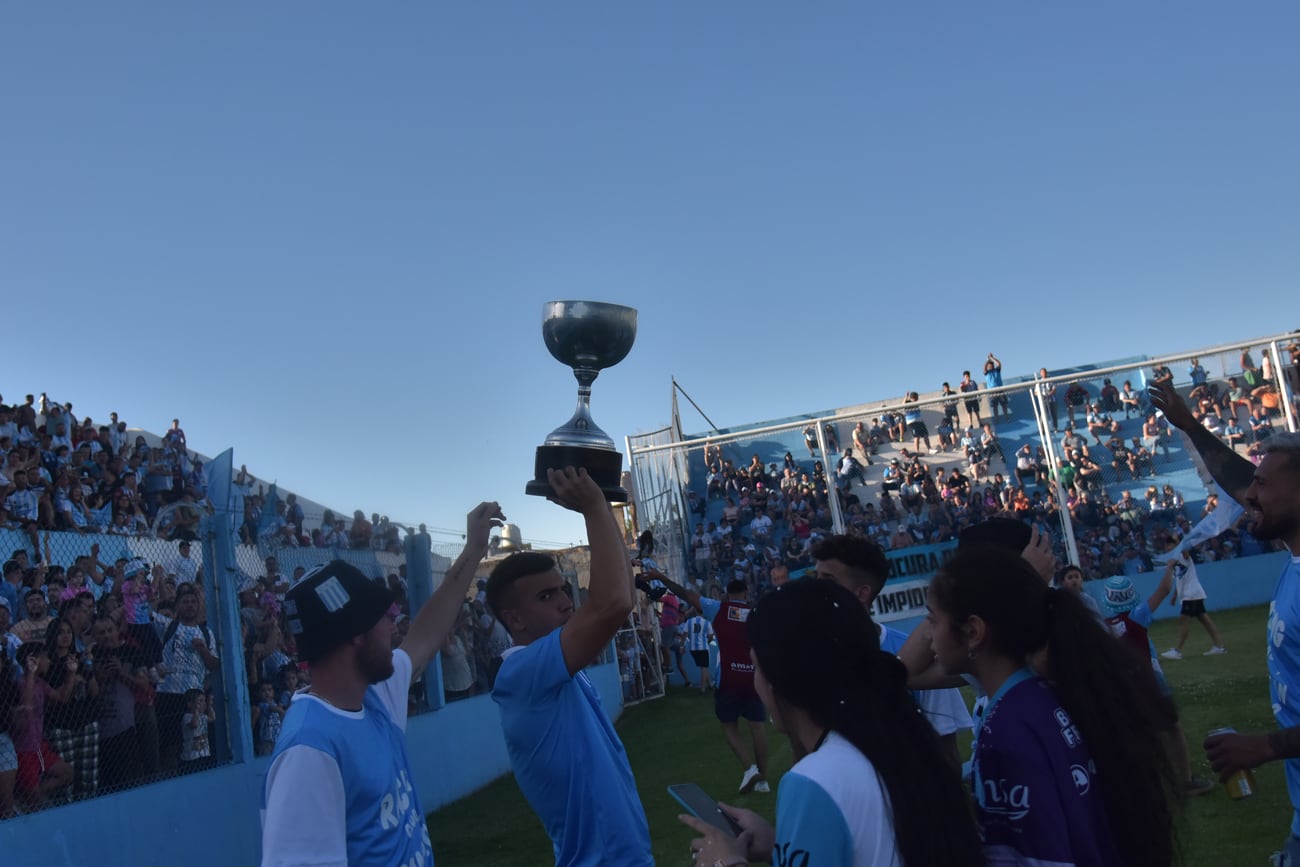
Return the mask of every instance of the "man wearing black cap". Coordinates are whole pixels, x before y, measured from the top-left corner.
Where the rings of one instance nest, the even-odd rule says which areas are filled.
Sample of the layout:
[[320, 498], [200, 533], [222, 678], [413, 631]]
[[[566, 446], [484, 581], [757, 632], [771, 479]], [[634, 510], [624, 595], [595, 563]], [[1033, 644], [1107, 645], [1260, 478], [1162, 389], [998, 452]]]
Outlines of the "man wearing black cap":
[[347, 562], [337, 560], [309, 571], [286, 595], [284, 610], [301, 659], [310, 663], [313, 685], [296, 693], [285, 717], [266, 777], [263, 799], [263, 866], [433, 864], [431, 845], [405, 747], [407, 696], [413, 673], [423, 671], [451, 630], [477, 566], [487, 550], [490, 528], [505, 523], [497, 502], [483, 502], [468, 515], [465, 548], [431, 598], [417, 614], [400, 648], [391, 648], [396, 622], [389, 612], [395, 597], [383, 580], [371, 580]]

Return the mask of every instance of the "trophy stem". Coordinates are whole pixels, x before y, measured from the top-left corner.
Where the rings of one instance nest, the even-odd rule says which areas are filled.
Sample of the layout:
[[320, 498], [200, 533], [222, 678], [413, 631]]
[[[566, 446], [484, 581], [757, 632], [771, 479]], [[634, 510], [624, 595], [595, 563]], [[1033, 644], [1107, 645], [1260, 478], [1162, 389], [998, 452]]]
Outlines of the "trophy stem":
[[588, 367], [574, 368], [574, 374], [579, 384], [577, 406], [574, 417], [570, 423], [573, 427], [586, 431], [592, 428], [590, 408], [591, 386], [599, 373], [599, 369]]

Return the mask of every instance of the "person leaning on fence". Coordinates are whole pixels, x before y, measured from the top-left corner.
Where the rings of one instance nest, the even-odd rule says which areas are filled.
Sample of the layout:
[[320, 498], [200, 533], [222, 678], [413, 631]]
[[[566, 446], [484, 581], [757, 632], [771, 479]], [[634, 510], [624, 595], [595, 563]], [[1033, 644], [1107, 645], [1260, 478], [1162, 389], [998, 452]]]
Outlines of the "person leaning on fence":
[[394, 595], [383, 580], [372, 580], [346, 561], [336, 560], [311, 570], [286, 594], [285, 613], [301, 659], [309, 664], [312, 685], [296, 692], [287, 710], [265, 779], [262, 802], [262, 867], [298, 865], [361, 865], [432, 864], [433, 853], [406, 749], [407, 697], [413, 674], [423, 672], [449, 634], [479, 562], [486, 553], [491, 527], [504, 525], [504, 516], [496, 502], [483, 502], [467, 518], [466, 546], [428, 602], [418, 611], [399, 649], [392, 649], [396, 623], [391, 611]]

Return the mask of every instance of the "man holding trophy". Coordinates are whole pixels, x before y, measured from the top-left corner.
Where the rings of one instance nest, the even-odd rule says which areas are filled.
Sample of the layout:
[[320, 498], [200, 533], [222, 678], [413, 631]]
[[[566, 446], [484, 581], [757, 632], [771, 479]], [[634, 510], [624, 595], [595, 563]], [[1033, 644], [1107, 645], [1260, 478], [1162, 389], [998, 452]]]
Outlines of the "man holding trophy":
[[583, 607], [574, 609], [571, 586], [549, 555], [526, 551], [511, 555], [492, 571], [486, 593], [488, 607], [510, 632], [515, 646], [504, 653], [492, 694], [501, 709], [502, 726], [517, 783], [551, 838], [557, 866], [605, 864], [654, 865], [647, 821], [624, 748], [583, 669], [597, 660], [634, 608], [633, 578], [620, 527], [608, 504], [627, 500], [620, 486], [621, 456], [610, 439], [593, 422], [589, 413], [590, 385], [600, 370], [624, 359], [635, 337], [635, 309], [593, 302], [553, 302], [545, 305], [543, 330], [548, 349], [559, 360], [573, 367], [580, 386], [578, 409], [567, 424], [553, 432], [536, 452], [536, 476], [525, 489], [584, 515], [591, 555], [589, 594]]

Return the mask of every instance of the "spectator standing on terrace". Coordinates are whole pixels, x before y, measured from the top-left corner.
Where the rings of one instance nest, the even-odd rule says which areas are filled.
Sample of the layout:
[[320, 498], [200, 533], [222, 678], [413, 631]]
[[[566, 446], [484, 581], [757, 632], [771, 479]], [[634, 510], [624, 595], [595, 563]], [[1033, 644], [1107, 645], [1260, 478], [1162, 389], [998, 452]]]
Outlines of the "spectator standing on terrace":
[[859, 420], [853, 429], [851, 434], [853, 446], [862, 457], [867, 465], [872, 465], [871, 455], [875, 452], [875, 444], [872, 439], [863, 422]]
[[339, 559], [310, 571], [285, 597], [286, 615], [301, 658], [311, 666], [311, 686], [298, 690], [288, 708], [268, 771], [262, 798], [262, 866], [432, 864], [433, 854], [406, 749], [407, 698], [413, 674], [422, 673], [451, 632], [477, 565], [487, 550], [490, 528], [505, 523], [498, 504], [484, 502], [467, 517], [466, 546], [428, 602], [418, 611], [400, 648], [393, 649], [394, 619], [389, 615], [394, 596], [383, 582], [371, 580], [353, 566]]
[[42, 641], [49, 626], [53, 619], [49, 612], [48, 604], [41, 590], [35, 589], [29, 589], [24, 596], [24, 600], [26, 615], [24, 619], [13, 625], [12, 629], [13, 633], [21, 642]]
[[[977, 427], [980, 423], [980, 402], [978, 397], [969, 397], [965, 399], [964, 404], [967, 414], [968, 427]], [[959, 391], [968, 395], [975, 395], [979, 389], [978, 385], [972, 380], [970, 371], [966, 369], [963, 373], [963, 378], [959, 386]]]
[[1262, 457], [1258, 466], [1241, 456], [1195, 421], [1185, 402], [1172, 387], [1152, 387], [1152, 401], [1173, 426], [1186, 433], [1214, 479], [1227, 494], [1247, 509], [1250, 533], [1262, 541], [1282, 541], [1292, 553], [1277, 584], [1270, 610], [1268, 627], [1271, 644], [1267, 658], [1272, 706], [1280, 729], [1266, 735], [1239, 734], [1215, 735], [1204, 743], [1214, 771], [1222, 777], [1272, 761], [1284, 760], [1288, 792], [1294, 811], [1290, 832], [1278, 863], [1300, 864], [1300, 553], [1300, 446], [1300, 434], [1278, 434], [1261, 448]]
[[[648, 825], [624, 748], [583, 669], [598, 659], [635, 608], [632, 570], [622, 542], [622, 530], [600, 490], [583, 469], [567, 468], [546, 473], [558, 503], [582, 513], [590, 542], [590, 583], [585, 603], [575, 611], [570, 586], [550, 556], [533, 552], [516, 552], [496, 566], [489, 579], [487, 603], [510, 631], [516, 645], [505, 653], [492, 694], [501, 710], [502, 727], [517, 783], [550, 837], [557, 866], [597, 864], [653, 865]], [[660, 577], [681, 598], [690, 593]]]
[[[18, 765], [18, 759], [9, 726], [0, 727], [0, 821], [10, 818], [14, 815], [15, 793]], [[6, 633], [3, 628], [3, 619], [8, 609], [0, 603], [0, 720], [9, 723], [14, 719], [15, 706], [19, 704], [19, 673], [14, 659], [3, 650]]]
[[160, 741], [160, 763], [164, 772], [177, 769], [182, 737], [182, 720], [185, 710], [185, 693], [191, 689], [205, 689], [211, 672], [219, 666], [216, 644], [209, 628], [200, 622], [200, 607], [198, 591], [193, 584], [179, 584], [176, 595], [176, 618], [167, 623], [162, 638], [162, 662], [166, 674], [157, 688], [156, 702]]
[[347, 545], [356, 551], [370, 548], [370, 533], [374, 532], [373, 526], [365, 517], [365, 512], [357, 509], [352, 515], [352, 525], [347, 534]]
[[[984, 364], [984, 375], [987, 389], [1001, 388], [1003, 384], [1002, 375], [1002, 363], [994, 354], [990, 352]], [[999, 406], [1004, 417], [1010, 417], [1010, 410], [1009, 397], [1005, 394], [990, 396], [990, 405], [994, 421], [999, 417]]]
[[135, 729], [135, 691], [150, 686], [147, 668], [140, 667], [133, 649], [124, 647], [117, 624], [109, 616], [95, 619], [92, 629], [95, 641], [93, 674], [99, 691], [98, 727], [100, 764], [99, 781], [102, 788], [110, 790], [134, 781], [142, 771], [139, 737]]
[[99, 756], [98, 718], [99, 714], [98, 684], [91, 676], [90, 654], [77, 648], [71, 623], [56, 617], [47, 630], [44, 644], [50, 656], [50, 668], [45, 680], [54, 691], [46, 707], [45, 734], [56, 752], [75, 769], [73, 794], [77, 799], [94, 796], [98, 788]]
[[[17, 759], [16, 791], [29, 811], [38, 808], [47, 798], [72, 784], [74, 775], [72, 767], [56, 753], [44, 736], [44, 715], [48, 700], [57, 695], [46, 680], [50, 670], [50, 659], [44, 643], [32, 642], [21, 645], [17, 654], [17, 665], [23, 673], [18, 683], [19, 698], [14, 710], [11, 726]], [[69, 698], [76, 683], [77, 663], [75, 656], [67, 656], [64, 663], [67, 667], [61, 693]]]
[[823, 425], [823, 431], [828, 453], [837, 453], [840, 449], [837, 432], [834, 424], [828, 422]]
[[202, 568], [199, 558], [193, 555], [191, 542], [187, 539], [180, 542], [177, 549], [178, 553], [168, 561], [165, 567], [166, 575], [175, 579], [178, 586], [182, 583], [195, 583], [200, 580]]
[[[925, 441], [926, 453], [933, 451], [930, 442], [927, 428], [923, 419], [919, 405], [911, 405], [904, 408], [904, 421], [913, 438], [914, 448], [919, 451], [921, 442]], [[904, 400], [904, 405], [917, 404], [919, 397], [917, 392], [913, 391], [907, 394]]]
[[818, 448], [815, 424], [809, 424], [803, 430], [803, 436], [805, 445], [808, 450], [810, 458], [816, 455]]
[[173, 419], [171, 428], [164, 434], [163, 441], [167, 445], [177, 449], [186, 449], [186, 436], [177, 419]]

